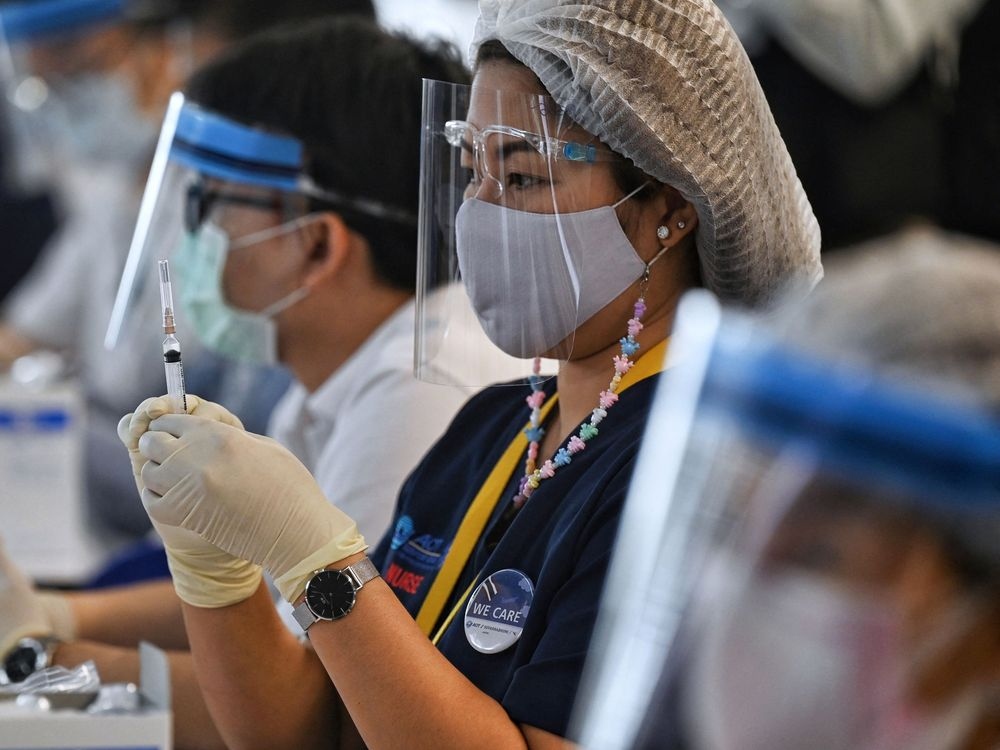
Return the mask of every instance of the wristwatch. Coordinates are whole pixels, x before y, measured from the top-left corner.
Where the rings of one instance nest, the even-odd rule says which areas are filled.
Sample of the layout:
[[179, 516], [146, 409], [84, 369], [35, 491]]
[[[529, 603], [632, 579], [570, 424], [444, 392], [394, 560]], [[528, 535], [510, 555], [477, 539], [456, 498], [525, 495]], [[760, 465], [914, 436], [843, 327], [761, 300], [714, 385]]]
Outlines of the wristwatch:
[[19, 640], [3, 657], [3, 661], [0, 665], [0, 686], [8, 685], [21, 682], [33, 673], [50, 666], [55, 649], [59, 642], [55, 637], [27, 637]]
[[349, 613], [355, 605], [357, 593], [367, 582], [379, 576], [379, 571], [367, 556], [358, 562], [339, 570], [322, 569], [314, 572], [306, 585], [304, 600], [293, 608], [293, 617], [305, 632], [316, 622], [320, 620], [330, 621], [340, 619]]

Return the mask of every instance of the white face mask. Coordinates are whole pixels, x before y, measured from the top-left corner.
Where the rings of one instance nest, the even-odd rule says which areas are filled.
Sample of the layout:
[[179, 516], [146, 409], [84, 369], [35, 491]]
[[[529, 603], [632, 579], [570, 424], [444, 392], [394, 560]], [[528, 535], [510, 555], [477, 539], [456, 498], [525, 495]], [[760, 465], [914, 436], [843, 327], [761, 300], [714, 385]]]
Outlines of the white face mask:
[[[40, 180], [58, 179], [67, 158], [74, 164], [110, 163], [136, 169], [147, 169], [155, 147], [159, 123], [143, 114], [128, 83], [118, 75], [87, 73], [57, 81], [36, 109], [23, 110], [16, 106], [10, 108], [12, 138], [15, 142], [14, 152], [18, 160], [14, 166], [18, 177], [24, 184], [34, 185]], [[17, 102], [16, 90], [13, 95]]]
[[[269, 365], [277, 363], [277, 327], [274, 317], [309, 294], [307, 287], [295, 290], [258, 313], [236, 309], [226, 302], [222, 289], [222, 277], [231, 243], [228, 234], [217, 225], [207, 221], [195, 234], [186, 234], [176, 259], [177, 288], [181, 304], [199, 339], [212, 350], [235, 359]], [[300, 219], [240, 239], [232, 249], [242, 249], [299, 228], [304, 221]]]
[[581, 212], [558, 214], [528, 213], [472, 198], [464, 201], [456, 215], [456, 243], [460, 271], [476, 315], [490, 340], [505, 353], [518, 358], [530, 358], [552, 350], [642, 276], [646, 267], [622, 229], [614, 208], [645, 187], [645, 183], [615, 204]]
[[894, 662], [899, 640], [893, 617], [876, 603], [855, 598], [805, 576], [786, 575], [766, 582], [753, 577], [732, 610], [708, 619], [697, 635], [685, 695], [686, 724], [695, 748], [717, 750], [767, 750], [814, 747], [829, 750], [858, 750], [877, 714], [897, 697], [901, 675]]
[[[957, 746], [975, 717], [976, 702], [964, 696], [940, 713], [928, 714], [914, 709], [906, 699], [904, 683], [913, 665], [904, 655], [899, 616], [882, 602], [848, 592], [805, 574], [787, 574], [767, 581], [752, 577], [733, 609], [720, 616], [709, 616], [699, 629], [689, 668], [683, 702], [686, 732], [693, 750], [767, 750], [814, 747], [831, 750], [948, 750]], [[728, 581], [743, 580], [737, 570], [719, 571]]]

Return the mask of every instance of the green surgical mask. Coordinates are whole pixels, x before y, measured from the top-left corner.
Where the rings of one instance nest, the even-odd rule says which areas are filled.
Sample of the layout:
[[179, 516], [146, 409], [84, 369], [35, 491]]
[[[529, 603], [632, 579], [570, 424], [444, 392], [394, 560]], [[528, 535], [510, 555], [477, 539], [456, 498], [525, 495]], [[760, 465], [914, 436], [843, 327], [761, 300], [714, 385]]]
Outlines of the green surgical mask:
[[[176, 256], [175, 271], [181, 307], [192, 324], [197, 336], [208, 348], [230, 358], [270, 365], [277, 363], [277, 327], [274, 317], [308, 295], [309, 289], [297, 289], [259, 312], [240, 310], [227, 303], [222, 290], [222, 277], [227, 255], [231, 247], [229, 235], [220, 227], [208, 221], [194, 233], [186, 233]], [[233, 249], [241, 249], [302, 226], [300, 220], [286, 224], [242, 239]]]

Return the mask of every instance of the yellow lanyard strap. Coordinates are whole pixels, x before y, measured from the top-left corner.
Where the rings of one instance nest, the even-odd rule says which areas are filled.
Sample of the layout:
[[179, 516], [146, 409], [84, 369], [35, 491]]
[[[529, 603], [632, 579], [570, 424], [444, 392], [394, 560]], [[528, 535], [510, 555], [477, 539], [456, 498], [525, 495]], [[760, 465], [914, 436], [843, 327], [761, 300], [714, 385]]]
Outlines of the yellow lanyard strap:
[[[522, 429], [517, 434], [485, 480], [462, 521], [440, 570], [434, 580], [416, 618], [417, 625], [428, 637], [454, 591], [458, 580], [513, 474], [529, 444]], [[617, 390], [619, 394], [636, 383], [662, 371], [665, 361], [668, 338], [651, 349], [637, 361], [631, 370], [623, 376]], [[540, 417], [542, 423], [557, 401], [557, 393], [542, 406]], [[456, 608], [434, 638], [435, 642], [454, 616]]]

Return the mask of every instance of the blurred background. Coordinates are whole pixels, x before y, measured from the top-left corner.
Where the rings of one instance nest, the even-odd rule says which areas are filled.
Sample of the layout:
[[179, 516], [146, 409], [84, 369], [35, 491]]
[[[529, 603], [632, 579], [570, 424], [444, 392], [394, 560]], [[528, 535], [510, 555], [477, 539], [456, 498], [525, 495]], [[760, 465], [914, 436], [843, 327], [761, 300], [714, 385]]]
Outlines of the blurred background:
[[[150, 525], [136, 498], [130, 467], [114, 431], [119, 418], [145, 398], [165, 390], [155, 306], [146, 306], [141, 320], [130, 320], [112, 352], [102, 345], [168, 99], [194, 70], [233, 44], [268, 28], [333, 14], [375, 14], [386, 27], [448, 40], [465, 52], [471, 39], [477, 11], [474, 0], [434, 0], [417, 4], [400, 0], [293, 0], [278, 5], [267, 0], [20, 0], [0, 3], [0, 232], [4, 262], [0, 271], [0, 527], [12, 558], [39, 582], [71, 587], [109, 581], [102, 574], [119, 553], [142, 546]], [[284, 369], [230, 361], [201, 347], [177, 320], [184, 341], [187, 388], [226, 405], [253, 431], [265, 433], [272, 408], [290, 382]]]

